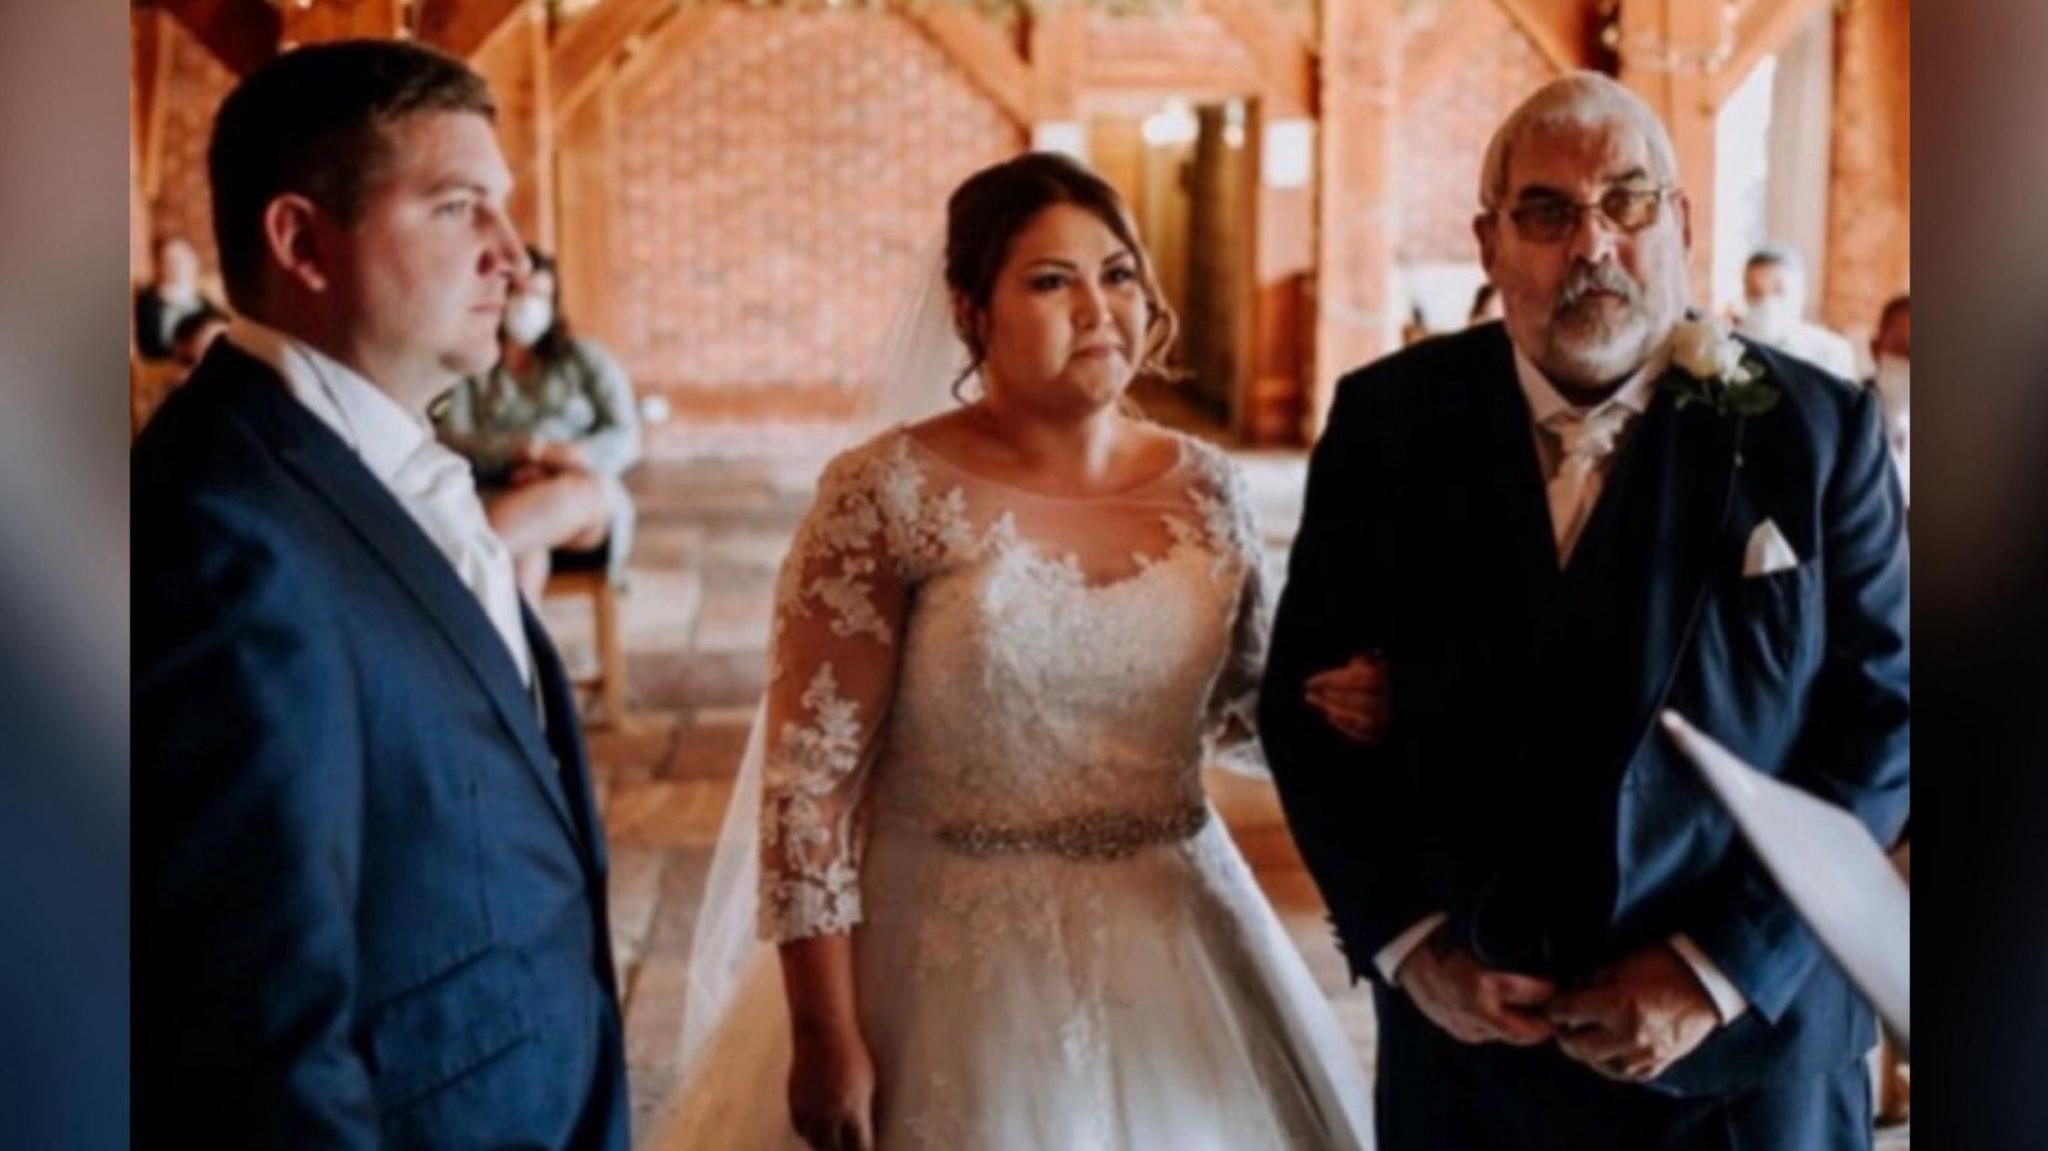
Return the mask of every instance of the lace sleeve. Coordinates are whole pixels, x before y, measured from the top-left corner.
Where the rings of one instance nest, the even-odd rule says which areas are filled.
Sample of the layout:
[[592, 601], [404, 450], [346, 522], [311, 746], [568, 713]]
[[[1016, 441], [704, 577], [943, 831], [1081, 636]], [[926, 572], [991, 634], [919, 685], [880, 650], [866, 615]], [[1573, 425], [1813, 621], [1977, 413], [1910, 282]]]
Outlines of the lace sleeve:
[[887, 461], [858, 451], [833, 462], [820, 482], [818, 495], [798, 532], [779, 577], [767, 697], [761, 811], [760, 936], [778, 942], [849, 930], [861, 920], [859, 877], [863, 842], [862, 797], [895, 682], [905, 590], [902, 568], [895, 559], [877, 469]]
[[1231, 627], [1230, 646], [1211, 693], [1207, 714], [1213, 742], [1211, 762], [1241, 773], [1263, 777], [1268, 774], [1256, 732], [1258, 695], [1269, 645], [1272, 613], [1271, 581], [1267, 575], [1264, 548], [1241, 473], [1233, 462], [1219, 455], [1215, 467], [1217, 494], [1210, 515], [1212, 535], [1238, 560], [1243, 572]]

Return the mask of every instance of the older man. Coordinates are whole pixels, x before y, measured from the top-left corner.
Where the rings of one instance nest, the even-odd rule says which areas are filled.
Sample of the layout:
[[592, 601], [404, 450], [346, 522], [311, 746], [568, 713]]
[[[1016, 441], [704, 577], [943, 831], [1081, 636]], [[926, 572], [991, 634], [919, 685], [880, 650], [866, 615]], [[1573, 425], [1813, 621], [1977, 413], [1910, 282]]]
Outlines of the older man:
[[[1652, 729], [1658, 710], [1674, 707], [1761, 768], [1855, 810], [1884, 843], [1894, 840], [1908, 803], [1907, 571], [1901, 498], [1886, 457], [1876, 399], [1787, 355], [1686, 330], [1688, 212], [1667, 133], [1641, 101], [1607, 78], [1579, 73], [1542, 87], [1503, 123], [1484, 160], [1475, 234], [1506, 319], [1408, 349], [1346, 377], [1313, 462], [1262, 701], [1262, 731], [1290, 822], [1357, 977], [1373, 980], [1380, 1024], [1377, 1116], [1383, 1148], [1858, 1148], [1868, 1146], [1871, 1013], [1790, 908], [1683, 760]], [[1739, 359], [1761, 377], [1724, 388]]]
[[237, 321], [140, 438], [134, 452], [134, 713], [137, 1128], [165, 1147], [628, 1147], [622, 1030], [606, 926], [606, 863], [571, 694], [550, 644], [517, 593], [510, 557], [487, 523], [467, 463], [434, 441], [422, 412], [432, 397], [495, 361], [506, 292], [527, 258], [504, 210], [510, 184], [485, 83], [459, 62], [405, 43], [367, 41], [298, 48], [253, 71], [222, 103], [208, 155], [216, 236]]

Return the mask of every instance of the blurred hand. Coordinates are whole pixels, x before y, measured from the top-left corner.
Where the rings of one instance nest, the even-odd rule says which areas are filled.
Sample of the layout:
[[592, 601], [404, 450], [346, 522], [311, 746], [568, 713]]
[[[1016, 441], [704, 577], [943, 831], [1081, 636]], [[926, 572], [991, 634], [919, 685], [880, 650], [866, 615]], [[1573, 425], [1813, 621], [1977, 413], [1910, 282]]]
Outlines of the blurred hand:
[[1517, 1046], [1535, 1046], [1553, 1038], [1553, 1026], [1542, 1013], [1556, 989], [1548, 980], [1484, 967], [1470, 952], [1450, 941], [1446, 926], [1440, 926], [1425, 941], [1414, 948], [1395, 972], [1395, 982], [1404, 989], [1427, 1018], [1456, 1040], [1469, 1044], [1501, 1042]]
[[798, 1034], [787, 1088], [793, 1128], [814, 1151], [875, 1151], [873, 1108], [876, 1085], [873, 1061], [860, 1035], [845, 1028]]
[[1305, 680], [1305, 701], [1341, 734], [1357, 743], [1375, 744], [1383, 737], [1390, 715], [1389, 680], [1385, 660], [1361, 654], [1340, 667], [1317, 673]]
[[554, 478], [556, 473], [537, 463], [529, 462], [519, 462], [514, 464], [506, 477], [506, 485], [513, 488], [524, 487]]
[[589, 471], [590, 467], [587, 455], [577, 443], [530, 437], [521, 443], [518, 458], [519, 465], [535, 465], [550, 472]]
[[1546, 1012], [1556, 1029], [1559, 1048], [1569, 1057], [1610, 1078], [1633, 1082], [1653, 1079], [1700, 1045], [1721, 1023], [1717, 1009], [1692, 970], [1669, 944], [1659, 943], [1622, 957], [1593, 975], [1583, 987], [1555, 995]]

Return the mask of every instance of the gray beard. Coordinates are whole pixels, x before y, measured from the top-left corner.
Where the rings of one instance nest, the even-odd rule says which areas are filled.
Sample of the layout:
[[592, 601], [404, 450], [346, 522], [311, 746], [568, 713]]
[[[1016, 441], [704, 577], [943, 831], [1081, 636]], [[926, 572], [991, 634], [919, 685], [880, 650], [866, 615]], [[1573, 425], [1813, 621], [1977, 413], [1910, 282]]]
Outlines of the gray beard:
[[1583, 341], [1566, 342], [1553, 337], [1545, 369], [1557, 382], [1587, 390], [1596, 390], [1630, 375], [1644, 364], [1656, 350], [1655, 326], [1646, 320], [1629, 323], [1624, 331], [1592, 347]]

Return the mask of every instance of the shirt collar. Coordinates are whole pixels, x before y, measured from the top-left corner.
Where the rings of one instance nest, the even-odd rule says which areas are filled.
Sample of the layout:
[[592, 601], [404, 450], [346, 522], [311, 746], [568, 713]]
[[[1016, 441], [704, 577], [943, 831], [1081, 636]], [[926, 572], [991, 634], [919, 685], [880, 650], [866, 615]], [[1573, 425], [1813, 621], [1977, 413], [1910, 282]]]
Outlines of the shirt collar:
[[225, 338], [278, 372], [295, 398], [354, 450], [373, 474], [388, 486], [400, 467], [429, 439], [425, 422], [405, 409], [364, 376], [300, 339], [239, 315], [232, 322]]
[[1573, 404], [1517, 346], [1512, 349], [1517, 378], [1529, 407], [1533, 423], [1539, 426], [1558, 413], [1567, 411], [1587, 416], [1614, 406], [1624, 407], [1639, 416], [1646, 410], [1652, 398], [1654, 383], [1663, 373], [1669, 362], [1669, 352], [1661, 349], [1606, 399], [1590, 407]]

